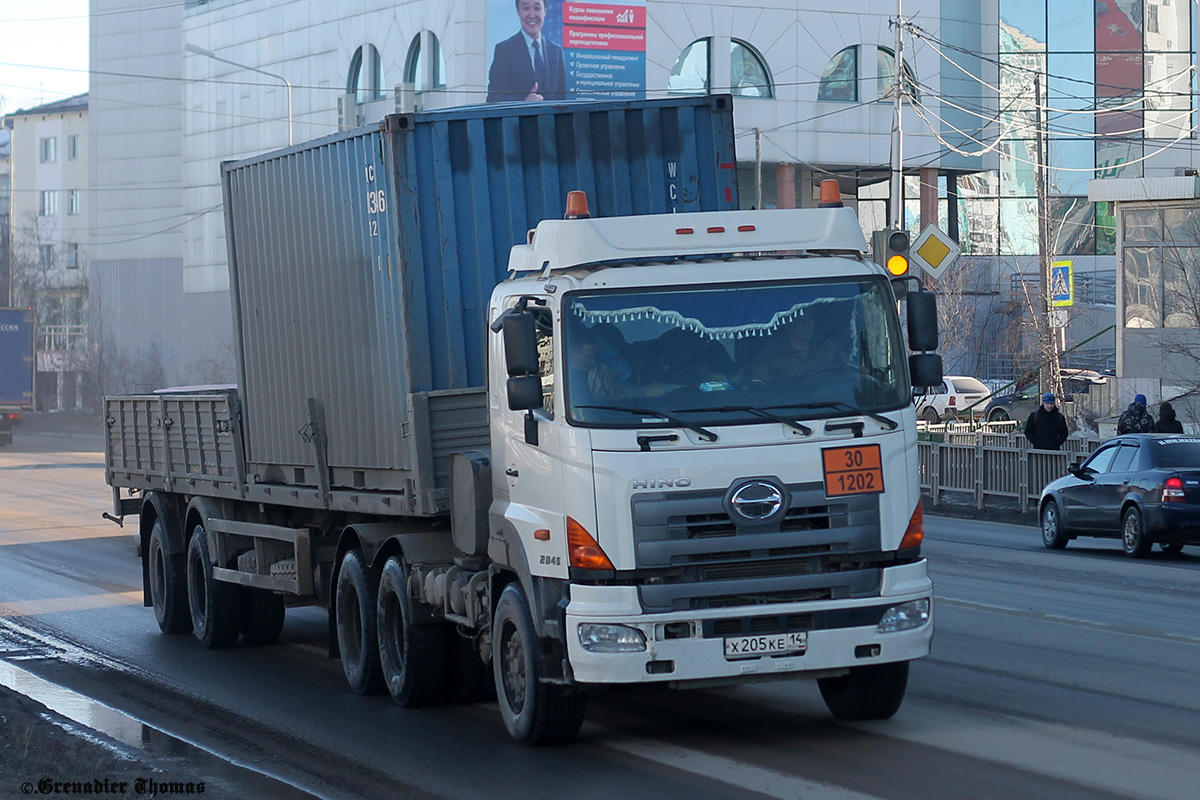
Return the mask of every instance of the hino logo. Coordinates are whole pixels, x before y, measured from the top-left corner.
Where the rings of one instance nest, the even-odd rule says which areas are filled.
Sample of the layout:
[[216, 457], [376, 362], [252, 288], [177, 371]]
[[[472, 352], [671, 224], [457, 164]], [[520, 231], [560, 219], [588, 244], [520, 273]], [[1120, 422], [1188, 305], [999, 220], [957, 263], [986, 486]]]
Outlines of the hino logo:
[[682, 488], [691, 486], [691, 479], [687, 477], [680, 477], [678, 478], [669, 478], [633, 479], [631, 488], [636, 489], [665, 488]]
[[736, 487], [729, 496], [729, 508], [734, 515], [751, 522], [762, 522], [778, 514], [784, 507], [784, 494], [782, 488], [763, 480], [750, 480]]

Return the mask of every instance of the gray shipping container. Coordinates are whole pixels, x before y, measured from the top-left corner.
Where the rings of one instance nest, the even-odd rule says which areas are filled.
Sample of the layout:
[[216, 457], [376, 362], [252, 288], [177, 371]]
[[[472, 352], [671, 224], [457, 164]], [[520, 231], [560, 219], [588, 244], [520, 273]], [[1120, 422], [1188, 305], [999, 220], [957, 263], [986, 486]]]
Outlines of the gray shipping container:
[[403, 513], [432, 514], [446, 511], [450, 454], [489, 445], [484, 386], [486, 380], [485, 317], [490, 292], [506, 275], [509, 250], [544, 218], [562, 218], [568, 190], [586, 190], [594, 217], [738, 208], [731, 99], [725, 95], [642, 101], [482, 106], [386, 117], [381, 123], [222, 166], [247, 477], [254, 482], [403, 495]]

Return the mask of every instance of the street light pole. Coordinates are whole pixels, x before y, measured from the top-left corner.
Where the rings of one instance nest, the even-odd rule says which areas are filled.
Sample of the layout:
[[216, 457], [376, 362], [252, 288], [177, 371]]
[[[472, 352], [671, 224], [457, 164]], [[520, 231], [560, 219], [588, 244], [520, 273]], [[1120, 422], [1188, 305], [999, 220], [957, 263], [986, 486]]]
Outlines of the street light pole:
[[268, 77], [276, 79], [282, 82], [286, 88], [287, 100], [288, 132], [288, 142], [289, 146], [293, 144], [293, 120], [292, 87], [289, 81], [281, 75], [269, 72], [255, 67], [230, 60], [217, 55], [211, 51], [188, 42], [185, 46], [185, 50], [224, 63], [243, 69], [261, 74]]
[[895, 34], [893, 90], [893, 123], [891, 149], [891, 176], [890, 197], [891, 228], [901, 231], [905, 226], [904, 212], [903, 171], [902, 93], [903, 68], [902, 53], [902, 27], [903, 21], [902, 0], [897, 0], [897, 16], [895, 20]]

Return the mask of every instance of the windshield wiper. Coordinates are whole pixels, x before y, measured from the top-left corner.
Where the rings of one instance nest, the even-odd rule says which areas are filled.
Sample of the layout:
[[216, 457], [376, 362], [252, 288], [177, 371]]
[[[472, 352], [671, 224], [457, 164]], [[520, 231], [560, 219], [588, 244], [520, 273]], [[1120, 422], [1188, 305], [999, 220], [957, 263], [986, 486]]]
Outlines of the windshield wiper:
[[704, 413], [708, 412], [719, 413], [730, 413], [743, 412], [784, 424], [806, 435], [812, 435], [813, 430], [809, 427], [784, 415], [775, 414], [770, 411], [754, 406], [736, 405], [696, 408], [678, 409], [676, 413]]
[[589, 404], [573, 406], [577, 409], [593, 409], [598, 410], [621, 411], [644, 416], [656, 417], [677, 426], [683, 427], [695, 432], [710, 442], [714, 442], [718, 440], [717, 434], [699, 425], [685, 421], [671, 414], [659, 411], [635, 407], [608, 405], [595, 405]]
[[874, 412], [862, 410], [841, 401], [822, 401], [820, 402], [785, 404], [766, 407], [770, 409], [814, 409], [829, 408], [847, 411], [853, 414], [862, 414], [878, 421], [886, 426], [888, 430], [895, 430], [898, 426], [897, 422], [885, 416]]

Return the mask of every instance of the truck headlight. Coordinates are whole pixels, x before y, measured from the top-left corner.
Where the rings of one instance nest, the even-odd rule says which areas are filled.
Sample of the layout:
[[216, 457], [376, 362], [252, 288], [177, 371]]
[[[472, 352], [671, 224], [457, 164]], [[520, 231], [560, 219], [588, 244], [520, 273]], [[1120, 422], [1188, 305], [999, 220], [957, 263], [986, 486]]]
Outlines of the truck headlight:
[[625, 625], [585, 623], [579, 625], [578, 632], [581, 645], [587, 652], [604, 653], [620, 653], [641, 652], [646, 649], [645, 636], [640, 630]]
[[877, 627], [877, 633], [891, 633], [919, 628], [928, 622], [930, 615], [930, 600], [922, 599], [891, 607], [886, 610]]

